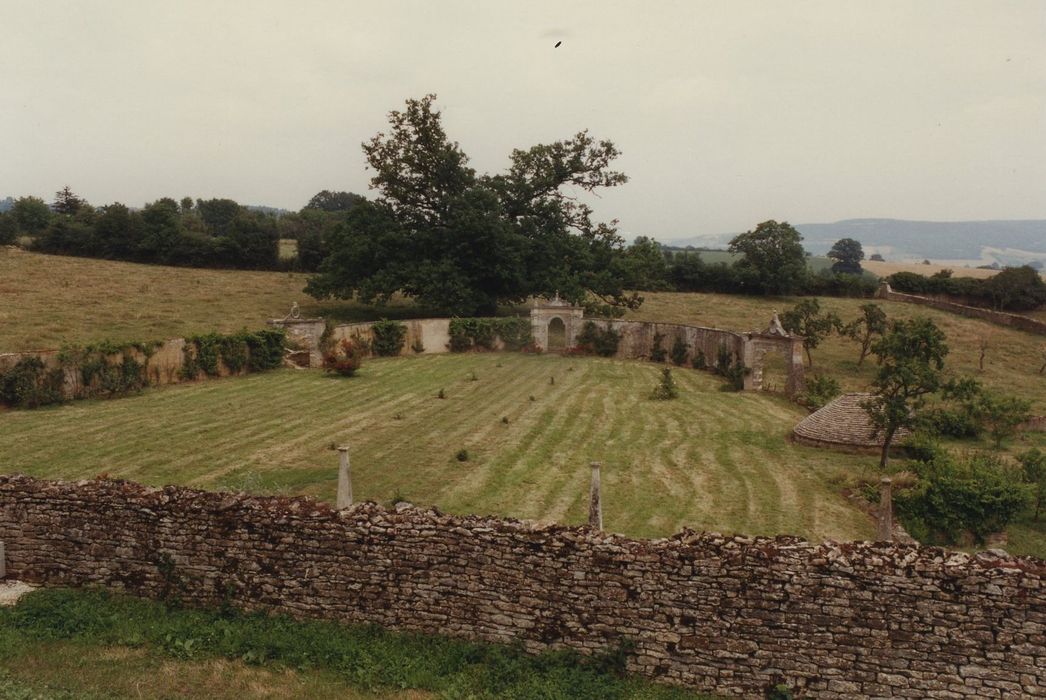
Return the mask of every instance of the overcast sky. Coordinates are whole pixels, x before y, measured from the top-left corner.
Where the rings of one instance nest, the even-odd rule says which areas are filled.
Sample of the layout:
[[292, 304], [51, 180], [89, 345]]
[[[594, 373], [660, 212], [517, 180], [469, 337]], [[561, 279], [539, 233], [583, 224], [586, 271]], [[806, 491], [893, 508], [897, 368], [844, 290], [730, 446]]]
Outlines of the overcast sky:
[[446, 1], [202, 2], [0, 0], [0, 196], [34, 194], [48, 199], [65, 183], [96, 205], [117, 201], [137, 206], [162, 196], [229, 197], [238, 201], [297, 209], [321, 188], [367, 192], [369, 179], [359, 145], [385, 126], [387, 113], [408, 98], [436, 92], [447, 130], [482, 172], [504, 169], [511, 149], [568, 137], [583, 128], [618, 145], [630, 183], [605, 193], [595, 204], [597, 216], [620, 219], [623, 233], [668, 239], [745, 230], [768, 218], [802, 223], [871, 216], [936, 220], [1046, 218], [1046, 1], [991, 0], [687, 2]]

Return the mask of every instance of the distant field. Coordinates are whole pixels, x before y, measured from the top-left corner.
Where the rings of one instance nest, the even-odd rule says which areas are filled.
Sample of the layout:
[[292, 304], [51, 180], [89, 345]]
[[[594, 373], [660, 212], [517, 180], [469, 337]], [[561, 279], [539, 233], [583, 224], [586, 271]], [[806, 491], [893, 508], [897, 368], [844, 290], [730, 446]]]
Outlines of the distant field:
[[261, 328], [269, 318], [286, 316], [293, 302], [298, 300], [305, 315], [330, 315], [349, 320], [376, 318], [380, 314], [395, 316], [418, 311], [401, 307], [377, 311], [351, 302], [317, 303], [302, 291], [308, 276], [296, 273], [209, 270], [148, 265], [33, 253], [0, 245], [0, 352], [58, 348], [65, 343], [85, 343], [108, 339], [126, 341], [160, 339], [210, 331], [230, 332], [243, 328]]
[[[336, 489], [337, 455], [330, 445], [350, 444], [356, 498], [388, 502], [395, 496], [459, 513], [489, 513], [577, 524], [586, 520], [590, 461], [603, 461], [606, 529], [638, 536], [666, 536], [682, 527], [758, 534], [795, 533], [817, 540], [862, 538], [873, 534], [871, 521], [839, 495], [829, 481], [845, 465], [850, 473], [874, 468], [874, 457], [855, 458], [791, 444], [786, 437], [805, 412], [783, 400], [766, 394], [720, 392], [721, 382], [709, 373], [680, 369], [673, 371], [682, 397], [666, 404], [648, 399], [661, 369], [652, 363], [506, 354], [424, 356], [370, 361], [357, 378], [335, 378], [316, 371], [283, 370], [268, 374], [150, 390], [141, 396], [112, 401], [80, 402], [51, 409], [0, 413], [0, 463], [4, 472], [21, 472], [43, 477], [90, 478], [102, 472], [151, 484], [181, 483], [206, 488], [309, 494], [333, 501]], [[468, 450], [468, 461], [456, 459], [461, 449]], [[442, 387], [447, 399], [435, 398]]]
[[970, 277], [984, 279], [997, 274], [997, 270], [941, 265], [934, 264], [926, 265], [911, 263], [879, 262], [867, 260], [861, 262], [864, 268], [878, 276], [883, 277], [899, 272], [910, 272], [926, 276], [930, 276], [944, 269], [952, 270], [954, 277]]

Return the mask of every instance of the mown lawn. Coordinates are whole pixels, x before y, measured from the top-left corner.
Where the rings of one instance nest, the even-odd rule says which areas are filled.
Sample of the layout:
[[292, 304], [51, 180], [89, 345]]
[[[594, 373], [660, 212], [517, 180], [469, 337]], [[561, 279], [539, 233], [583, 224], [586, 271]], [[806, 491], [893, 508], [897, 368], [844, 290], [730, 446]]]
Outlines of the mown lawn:
[[[684, 369], [673, 370], [682, 395], [676, 401], [658, 402], [648, 398], [662, 367], [653, 363], [508, 354], [425, 356], [369, 361], [355, 378], [338, 378], [309, 370], [282, 370], [267, 374], [149, 390], [140, 396], [110, 401], [79, 402], [54, 408], [0, 413], [0, 464], [3, 470], [56, 478], [90, 478], [102, 473], [156, 485], [176, 483], [206, 488], [308, 494], [333, 501], [336, 488], [337, 444], [350, 444], [356, 498], [386, 502], [397, 497], [459, 513], [489, 513], [578, 524], [585, 520], [590, 461], [602, 461], [606, 529], [638, 536], [663, 536], [684, 527], [758, 534], [794, 533], [811, 538], [860, 539], [874, 533], [868, 517], [848, 504], [827, 481], [842, 468], [852, 472], [872, 468], [875, 459], [849, 456], [793, 445], [786, 436], [805, 412], [781, 399], [764, 394], [720, 392], [721, 381], [707, 373]], [[456, 457], [464, 448], [467, 462]]]

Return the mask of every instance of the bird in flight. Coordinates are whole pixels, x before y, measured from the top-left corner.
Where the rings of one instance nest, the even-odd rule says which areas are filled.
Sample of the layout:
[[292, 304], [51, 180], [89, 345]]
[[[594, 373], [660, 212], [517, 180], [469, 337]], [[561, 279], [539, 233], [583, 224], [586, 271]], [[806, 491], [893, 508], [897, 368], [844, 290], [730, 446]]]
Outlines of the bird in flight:
[[562, 41], [557, 41], [554, 48], [558, 48], [562, 43]]

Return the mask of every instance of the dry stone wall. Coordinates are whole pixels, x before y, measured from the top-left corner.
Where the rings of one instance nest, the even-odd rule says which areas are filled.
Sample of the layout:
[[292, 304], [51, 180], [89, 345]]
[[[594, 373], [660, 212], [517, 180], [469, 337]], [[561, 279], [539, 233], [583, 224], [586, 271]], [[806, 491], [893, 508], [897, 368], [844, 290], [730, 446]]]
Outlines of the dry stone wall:
[[397, 511], [366, 503], [341, 511], [305, 498], [252, 497], [171, 487], [156, 489], [116, 480], [65, 483], [0, 476], [0, 538], [6, 543], [8, 576], [40, 584], [99, 585], [150, 596], [177, 595], [190, 604], [211, 605], [224, 601], [243, 607], [501, 642], [520, 641], [531, 651], [558, 646], [594, 653], [631, 640], [630, 670], [656, 679], [732, 696], [760, 697], [769, 685], [785, 682], [807, 697], [848, 698], [859, 696], [940, 698], [1046, 696], [1046, 561], [988, 553], [975, 556], [916, 546], [860, 543], [816, 545], [791, 537], [747, 538], [685, 532], [664, 540], [636, 540], [592, 530], [480, 517], [457, 517], [411, 507]]
[[967, 317], [981, 319], [998, 325], [1007, 326], [1038, 335], [1046, 335], [1046, 323], [1027, 316], [996, 311], [981, 307], [970, 306], [946, 300], [897, 292], [893, 291], [888, 284], [883, 283], [876, 297], [892, 301], [897, 301], [921, 305], [961, 315]]

